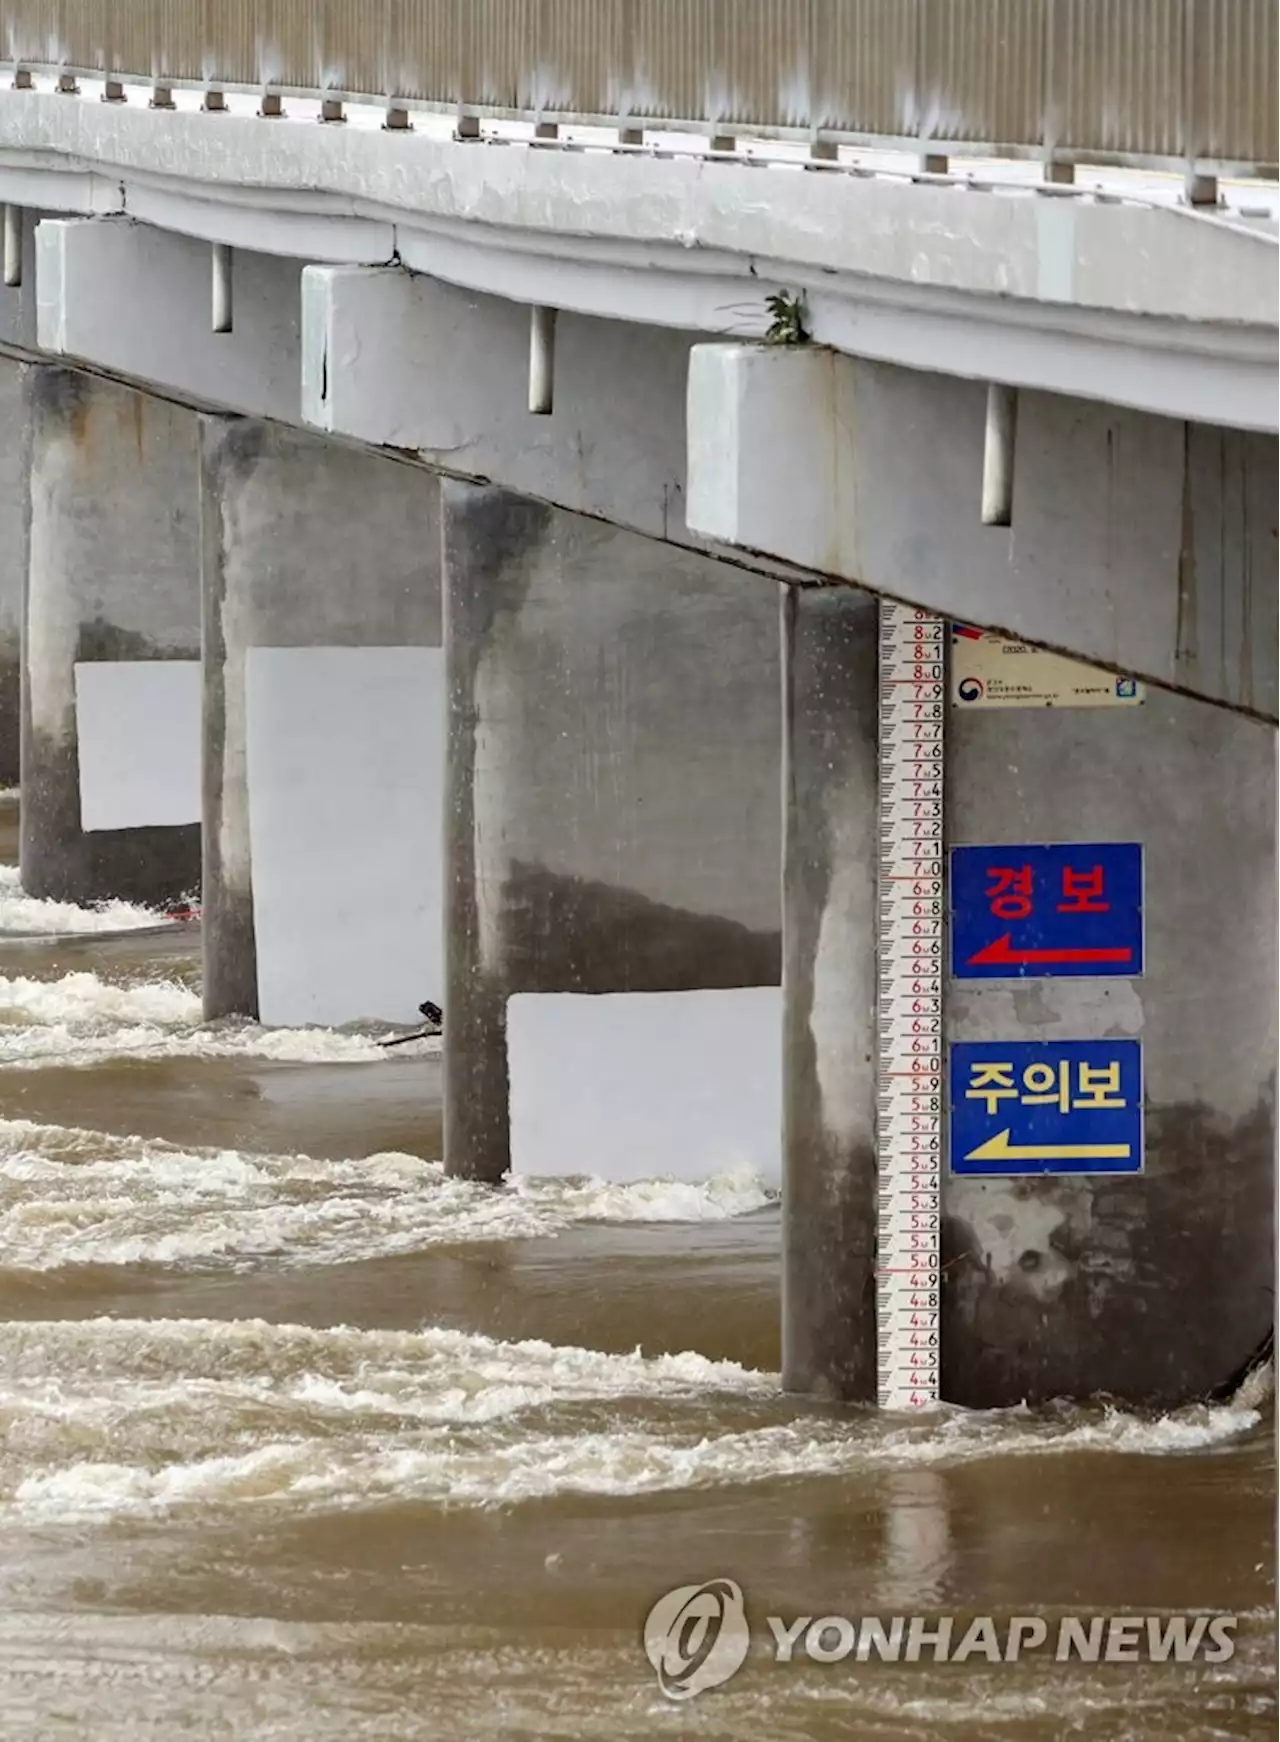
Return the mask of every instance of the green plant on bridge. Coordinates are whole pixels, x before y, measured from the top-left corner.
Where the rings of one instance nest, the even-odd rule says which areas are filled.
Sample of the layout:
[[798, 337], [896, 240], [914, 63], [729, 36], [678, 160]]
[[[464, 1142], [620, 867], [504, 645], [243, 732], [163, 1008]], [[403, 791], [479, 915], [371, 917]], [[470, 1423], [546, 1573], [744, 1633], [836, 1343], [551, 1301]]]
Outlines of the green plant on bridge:
[[803, 294], [791, 294], [784, 291], [770, 296], [766, 299], [766, 307], [771, 317], [771, 323], [766, 333], [766, 343], [779, 345], [801, 345], [809, 342], [811, 336], [806, 324], [807, 312]]

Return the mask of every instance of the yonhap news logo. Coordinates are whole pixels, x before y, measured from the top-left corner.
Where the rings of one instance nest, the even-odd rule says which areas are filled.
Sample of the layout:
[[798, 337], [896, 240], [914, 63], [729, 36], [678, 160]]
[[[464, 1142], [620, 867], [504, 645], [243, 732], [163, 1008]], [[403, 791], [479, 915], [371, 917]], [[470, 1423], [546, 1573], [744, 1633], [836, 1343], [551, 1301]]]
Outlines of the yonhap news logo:
[[[789, 1664], [805, 1660], [818, 1665], [915, 1662], [1012, 1664], [1032, 1655], [1046, 1655], [1059, 1663], [1132, 1663], [1223, 1664], [1235, 1655], [1235, 1615], [1184, 1614], [1148, 1616], [1105, 1614], [1051, 1619], [1035, 1616], [994, 1617], [916, 1616], [870, 1617], [825, 1616], [765, 1617], [773, 1664]], [[725, 1576], [674, 1588], [655, 1603], [643, 1624], [644, 1649], [665, 1698], [685, 1702], [728, 1682], [740, 1671], [750, 1654], [753, 1635], [741, 1586]]]
[[650, 1611], [644, 1626], [645, 1652], [655, 1670], [661, 1692], [672, 1701], [685, 1701], [730, 1679], [742, 1666], [750, 1650], [750, 1632], [741, 1588], [730, 1578], [714, 1578], [704, 1583], [678, 1587], [659, 1599]]

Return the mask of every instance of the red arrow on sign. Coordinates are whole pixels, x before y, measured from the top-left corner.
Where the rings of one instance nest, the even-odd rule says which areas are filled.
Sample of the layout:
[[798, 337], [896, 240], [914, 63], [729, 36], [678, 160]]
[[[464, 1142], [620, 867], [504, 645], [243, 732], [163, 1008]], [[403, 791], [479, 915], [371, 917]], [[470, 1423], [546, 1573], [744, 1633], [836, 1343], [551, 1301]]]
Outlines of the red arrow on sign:
[[1012, 934], [1005, 934], [968, 958], [968, 965], [1006, 965], [1010, 966], [1048, 964], [1120, 963], [1132, 960], [1132, 948], [1096, 948], [1015, 950], [1012, 946]]

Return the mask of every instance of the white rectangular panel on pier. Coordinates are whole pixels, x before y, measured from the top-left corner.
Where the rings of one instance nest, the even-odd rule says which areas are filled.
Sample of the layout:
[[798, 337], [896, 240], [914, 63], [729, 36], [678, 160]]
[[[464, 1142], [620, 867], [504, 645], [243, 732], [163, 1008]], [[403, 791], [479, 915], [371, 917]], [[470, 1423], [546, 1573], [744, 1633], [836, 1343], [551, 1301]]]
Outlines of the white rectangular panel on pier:
[[413, 1023], [423, 999], [440, 1000], [442, 979], [442, 804], [444, 761], [444, 655], [439, 647], [250, 648], [246, 655], [247, 767], [260, 1019], [270, 1025], [342, 1024], [364, 1018]]
[[532, 1176], [588, 1175], [619, 1183], [667, 1177], [690, 1183], [737, 1171], [754, 1173], [775, 1187], [781, 1173], [781, 991], [775, 986], [593, 995], [542, 993], [512, 995], [507, 1006], [512, 1172]]
[[199, 823], [201, 816], [201, 666], [199, 660], [78, 661], [75, 666], [76, 707], [82, 829], [92, 831]]

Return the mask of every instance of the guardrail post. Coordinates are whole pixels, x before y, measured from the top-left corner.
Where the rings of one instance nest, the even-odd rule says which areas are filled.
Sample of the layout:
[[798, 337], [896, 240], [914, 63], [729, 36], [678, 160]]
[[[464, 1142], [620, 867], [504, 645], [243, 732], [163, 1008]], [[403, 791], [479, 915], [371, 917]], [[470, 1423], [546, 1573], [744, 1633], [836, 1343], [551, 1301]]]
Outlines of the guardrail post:
[[1215, 206], [1219, 203], [1218, 181], [1215, 176], [1200, 173], [1193, 167], [1189, 167], [1185, 179], [1185, 194], [1188, 204], [1195, 206]]
[[1185, 156], [1184, 191], [1186, 202], [1193, 207], [1216, 206], [1218, 202], [1218, 184], [1215, 175], [1202, 173], [1199, 167], [1200, 145], [1200, 126], [1196, 98], [1196, 77], [1199, 55], [1196, 0], [1183, 0], [1182, 74], [1181, 89], [1181, 145]]
[[1045, 155], [1044, 181], [1052, 185], [1071, 185], [1075, 178], [1074, 164], [1055, 161], [1054, 154], [1060, 143], [1061, 107], [1056, 86], [1056, 30], [1057, 26], [1055, 0], [1043, 0], [1043, 32], [1041, 45], [1039, 143]]
[[915, 106], [914, 130], [920, 142], [918, 173], [928, 175], [946, 175], [950, 169], [948, 155], [930, 149], [930, 139], [937, 125], [937, 105], [932, 99], [929, 81], [931, 62], [928, 37], [929, 19], [929, 0], [916, 0], [913, 15], [914, 26], [912, 99]]

